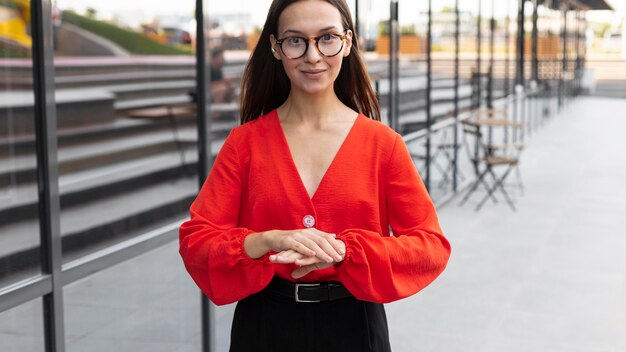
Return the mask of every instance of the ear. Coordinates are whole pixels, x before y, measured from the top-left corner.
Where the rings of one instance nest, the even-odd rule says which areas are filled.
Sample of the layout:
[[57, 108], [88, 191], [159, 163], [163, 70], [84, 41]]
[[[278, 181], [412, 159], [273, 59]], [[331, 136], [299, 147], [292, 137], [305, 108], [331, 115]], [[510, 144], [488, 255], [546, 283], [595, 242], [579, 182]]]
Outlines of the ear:
[[276, 43], [276, 40], [273, 34], [270, 34], [269, 40], [270, 42], [271, 52], [274, 57], [278, 60], [281, 60], [280, 49]]
[[352, 46], [353, 34], [354, 33], [350, 30], [349, 29], [346, 33], [346, 43], [343, 51], [343, 56], [345, 57], [349, 56]]

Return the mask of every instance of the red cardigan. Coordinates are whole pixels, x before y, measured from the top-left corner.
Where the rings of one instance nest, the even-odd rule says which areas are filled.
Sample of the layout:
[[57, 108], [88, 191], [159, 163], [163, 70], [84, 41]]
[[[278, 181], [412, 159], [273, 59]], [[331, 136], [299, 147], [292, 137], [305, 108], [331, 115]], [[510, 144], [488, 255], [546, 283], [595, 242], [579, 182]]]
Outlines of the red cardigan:
[[247, 234], [275, 229], [287, 230], [313, 226], [322, 231], [333, 233], [346, 244], [346, 255], [344, 261], [329, 268], [312, 272], [299, 282], [339, 281], [358, 299], [382, 303], [397, 300], [418, 292], [430, 283], [445, 269], [450, 253], [450, 245], [442, 233], [433, 204], [420, 178], [401, 136], [382, 123], [359, 115], [311, 199], [297, 171], [275, 109], [266, 115], [237, 127], [231, 131], [217, 157], [207, 180], [190, 208], [191, 218], [180, 226], [180, 252], [187, 270], [200, 288], [216, 305], [228, 304], [242, 299], [265, 288], [275, 275], [293, 281], [290, 274], [297, 266], [271, 263], [267, 254], [258, 259], [251, 259], [243, 249], [243, 240]]

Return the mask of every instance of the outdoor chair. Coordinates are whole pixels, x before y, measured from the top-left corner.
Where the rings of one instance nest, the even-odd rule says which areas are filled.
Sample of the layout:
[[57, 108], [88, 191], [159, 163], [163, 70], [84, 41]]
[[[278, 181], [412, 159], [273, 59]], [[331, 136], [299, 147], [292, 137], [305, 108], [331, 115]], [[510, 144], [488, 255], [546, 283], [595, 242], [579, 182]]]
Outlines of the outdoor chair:
[[[504, 186], [505, 181], [515, 168], [519, 172], [519, 157], [524, 145], [520, 143], [509, 143], [506, 134], [502, 136], [506, 143], [494, 144], [492, 132], [494, 128], [505, 129], [504, 134], [510, 129], [522, 129], [523, 124], [509, 120], [505, 110], [497, 110], [489, 109], [484, 112], [476, 112], [476, 118], [466, 120], [462, 122], [464, 138], [473, 137], [473, 148], [466, 148], [474, 151], [470, 157], [476, 174], [476, 179], [460, 203], [465, 204], [472, 194], [477, 190], [480, 185], [484, 186], [486, 194], [478, 203], [476, 207], [477, 212], [490, 198], [497, 204], [496, 192], [500, 192], [511, 209], [516, 210], [513, 200]], [[488, 134], [483, 133], [482, 127], [488, 128]], [[518, 173], [521, 188], [521, 178]], [[480, 117], [486, 115], [490, 117]], [[495, 170], [503, 170], [498, 172]]]

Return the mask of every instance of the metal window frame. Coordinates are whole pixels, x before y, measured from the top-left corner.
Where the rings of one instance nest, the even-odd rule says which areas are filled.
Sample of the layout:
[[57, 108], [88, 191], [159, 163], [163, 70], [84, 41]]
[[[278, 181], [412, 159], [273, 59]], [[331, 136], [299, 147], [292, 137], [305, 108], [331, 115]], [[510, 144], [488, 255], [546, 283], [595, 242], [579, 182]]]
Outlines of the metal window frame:
[[399, 5], [397, 0], [391, 0], [390, 3], [389, 34], [389, 52], [388, 75], [389, 90], [388, 99], [388, 116], [390, 127], [400, 134], [399, 127], [399, 108], [398, 104], [399, 100], [399, 86], [398, 82], [399, 72], [399, 57], [398, 53], [399, 49], [399, 19], [398, 17]]

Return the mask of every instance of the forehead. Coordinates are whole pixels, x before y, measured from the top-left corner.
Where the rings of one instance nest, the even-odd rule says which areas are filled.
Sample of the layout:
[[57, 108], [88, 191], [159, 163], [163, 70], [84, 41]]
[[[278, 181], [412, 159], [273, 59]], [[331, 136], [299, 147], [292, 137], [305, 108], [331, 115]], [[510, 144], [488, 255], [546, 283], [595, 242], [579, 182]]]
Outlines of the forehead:
[[309, 0], [307, 1], [299, 1], [292, 4], [285, 8], [279, 17], [278, 26], [278, 34], [281, 35], [288, 30], [293, 30], [308, 34], [314, 34], [327, 27], [334, 26], [339, 30], [343, 30], [343, 23], [341, 15], [338, 9], [326, 1], [316, 0]]

